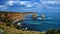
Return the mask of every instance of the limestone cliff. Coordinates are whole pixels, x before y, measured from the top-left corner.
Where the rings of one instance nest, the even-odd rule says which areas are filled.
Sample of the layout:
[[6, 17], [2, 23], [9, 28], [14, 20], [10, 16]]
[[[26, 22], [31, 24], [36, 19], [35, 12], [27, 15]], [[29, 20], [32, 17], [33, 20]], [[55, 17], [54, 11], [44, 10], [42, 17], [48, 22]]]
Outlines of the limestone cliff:
[[20, 13], [13, 13], [9, 12], [7, 13], [0, 13], [0, 19], [4, 20], [8, 19], [6, 20], [12, 21], [18, 19], [23, 20], [24, 16], [24, 14]]
[[[35, 13], [33, 12], [0, 12], [0, 19], [2, 20], [9, 21], [13, 21], [17, 19], [22, 20], [24, 20], [25, 15], [28, 14]], [[34, 17], [35, 17], [35, 16], [34, 15]]]

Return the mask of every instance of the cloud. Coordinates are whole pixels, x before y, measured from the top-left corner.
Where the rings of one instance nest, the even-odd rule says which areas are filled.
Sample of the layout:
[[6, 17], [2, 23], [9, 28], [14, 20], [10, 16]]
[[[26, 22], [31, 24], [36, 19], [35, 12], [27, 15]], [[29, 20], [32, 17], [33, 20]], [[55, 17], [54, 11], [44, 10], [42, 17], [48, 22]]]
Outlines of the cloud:
[[[7, 1], [5, 5], [0, 5], [0, 10], [3, 10], [3, 11], [16, 11], [19, 12], [19, 11], [22, 11], [25, 12], [25, 11], [30, 11], [33, 12], [35, 10], [36, 11], [36, 9], [38, 9], [40, 6], [38, 2], [32, 2], [32, 1], [12, 1], [13, 0]], [[15, 6], [15, 5], [17, 5]], [[18, 6], [18, 5], [20, 5]], [[25, 5], [23, 6], [23, 5]], [[39, 10], [41, 10], [39, 9]], [[13, 7], [14, 6], [14, 7]], [[17, 7], [18, 6], [18, 7]], [[20, 6], [20, 7], [19, 7]], [[22, 7], [21, 6], [22, 6]]]
[[25, 5], [27, 7], [31, 7], [31, 6], [30, 2], [24, 1], [9, 1], [5, 4], [9, 6], [14, 6], [14, 4], [19, 5]]
[[60, 4], [60, 1], [41, 1], [41, 3], [46, 4]]
[[48, 9], [60, 9], [59, 7], [53, 7], [49, 6], [51, 7], [45, 7]]
[[[19, 11], [20, 10], [20, 11], [31, 11], [32, 10], [32, 11], [37, 11], [37, 10], [39, 11], [40, 9], [43, 9], [43, 8], [48, 8], [48, 9], [60, 9], [60, 8], [57, 7], [49, 6], [51, 4], [53, 5], [53, 4], [55, 5], [55, 4], [59, 4], [60, 2], [59, 1], [57, 2], [56, 1], [43, 1], [41, 0], [41, 3], [38, 2], [32, 2], [32, 1], [20, 1], [19, 0], [17, 1], [15, 0], [15, 1], [11, 0], [10, 1], [6, 2], [5, 6], [0, 6], [0, 7], [2, 10], [12, 10], [13, 11], [15, 10], [15, 11]], [[10, 7], [10, 6], [14, 6], [14, 7]], [[15, 5], [17, 5], [15, 6]], [[17, 7], [18, 6], [18, 7]], [[21, 10], [20, 9], [21, 9]]]
[[60, 1], [58, 0], [39, 0], [41, 1], [41, 5], [44, 5], [42, 7], [49, 9], [60, 9], [59, 4], [60, 6]]
[[0, 10], [6, 10], [7, 8], [7, 6], [5, 5], [0, 5]]
[[15, 1], [8, 1], [6, 4], [6, 5], [13, 6], [13, 2]]
[[27, 7], [33, 7], [33, 3], [30, 2], [32, 1], [22, 1], [21, 0], [20, 5], [25, 5]]
[[14, 6], [14, 4], [19, 5], [25, 5], [23, 6], [30, 8], [28, 7], [33, 7], [38, 6], [39, 3], [38, 2], [26, 1], [9, 1], [5, 4], [9, 6]]

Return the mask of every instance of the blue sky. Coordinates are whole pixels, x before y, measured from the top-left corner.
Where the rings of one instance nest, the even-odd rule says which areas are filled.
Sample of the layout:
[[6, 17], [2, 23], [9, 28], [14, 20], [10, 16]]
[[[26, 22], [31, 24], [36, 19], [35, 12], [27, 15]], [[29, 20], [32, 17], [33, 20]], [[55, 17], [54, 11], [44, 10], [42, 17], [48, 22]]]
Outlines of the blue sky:
[[35, 12], [44, 11], [48, 9], [60, 9], [60, 1], [58, 0], [0, 0], [0, 11], [7, 11], [20, 12]]

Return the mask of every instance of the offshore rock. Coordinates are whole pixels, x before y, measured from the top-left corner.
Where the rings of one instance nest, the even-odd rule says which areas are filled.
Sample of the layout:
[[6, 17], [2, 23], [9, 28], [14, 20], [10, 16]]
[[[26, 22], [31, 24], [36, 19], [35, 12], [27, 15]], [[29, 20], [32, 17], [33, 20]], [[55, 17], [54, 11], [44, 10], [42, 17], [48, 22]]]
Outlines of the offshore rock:
[[35, 12], [32, 16], [32, 17], [35, 21], [37, 18], [37, 16]]

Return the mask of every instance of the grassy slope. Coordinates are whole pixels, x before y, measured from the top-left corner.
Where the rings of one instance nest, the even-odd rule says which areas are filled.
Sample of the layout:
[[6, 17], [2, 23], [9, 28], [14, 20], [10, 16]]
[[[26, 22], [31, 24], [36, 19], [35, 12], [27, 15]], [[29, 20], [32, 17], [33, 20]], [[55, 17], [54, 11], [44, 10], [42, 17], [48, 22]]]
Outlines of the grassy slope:
[[19, 30], [13, 27], [8, 26], [7, 27], [5, 23], [1, 23], [0, 21], [0, 29], [1, 27], [4, 31], [4, 34], [45, 34], [41, 32], [29, 31], [25, 31]]

